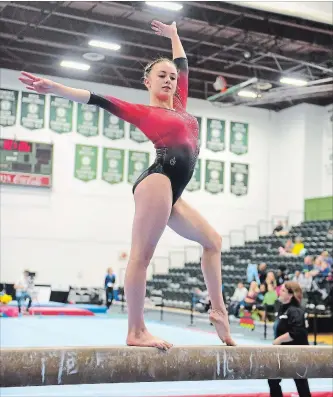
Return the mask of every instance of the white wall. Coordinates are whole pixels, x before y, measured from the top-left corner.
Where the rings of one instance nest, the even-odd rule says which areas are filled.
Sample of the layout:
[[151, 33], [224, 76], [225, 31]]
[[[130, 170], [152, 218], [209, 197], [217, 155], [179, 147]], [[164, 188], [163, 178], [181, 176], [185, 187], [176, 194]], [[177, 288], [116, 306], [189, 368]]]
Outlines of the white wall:
[[299, 105], [294, 107], [286, 109], [278, 113], [274, 114], [274, 122], [272, 129], [270, 145], [269, 168], [269, 211], [270, 217], [282, 215], [287, 215], [288, 211], [293, 211], [300, 214], [303, 210], [304, 178], [305, 133], [305, 115], [303, 105]]
[[333, 105], [325, 107], [325, 113], [323, 119], [323, 124], [322, 147], [322, 155], [320, 160], [321, 168], [322, 194], [322, 196], [332, 196], [333, 192], [333, 128], [333, 110]]
[[[153, 160], [154, 151], [151, 143], [139, 144], [128, 139], [111, 141], [101, 136], [86, 138], [73, 132], [69, 134], [56, 134], [46, 129], [33, 131], [26, 130], [18, 124], [13, 127], [2, 128], [1, 137], [54, 143], [53, 189], [48, 191], [38, 189], [1, 186], [1, 280], [14, 281], [22, 269], [27, 267], [38, 272], [38, 282], [75, 283], [82, 285], [101, 285], [106, 266], [113, 266], [121, 278], [126, 262], [119, 261], [119, 252], [129, 251], [131, 236], [131, 227], [134, 209], [131, 187], [127, 182], [112, 186], [99, 179], [86, 183], [74, 179], [74, 152], [76, 143], [99, 146], [101, 156], [101, 147], [108, 147], [149, 151]], [[226, 109], [217, 108], [205, 101], [189, 99], [188, 111], [194, 115], [227, 120], [226, 145], [229, 146], [229, 121], [249, 122], [249, 153], [240, 157], [229, 152], [213, 153], [202, 148], [200, 159], [218, 159], [226, 162], [225, 181], [225, 192], [214, 196], [204, 191], [184, 193], [184, 197], [207, 218], [220, 234], [225, 235], [231, 230], [240, 229], [249, 224], [255, 224], [262, 219], [269, 219], [269, 192], [267, 188], [269, 181], [270, 135], [275, 127], [275, 115], [265, 110], [238, 107]], [[82, 87], [104, 94], [112, 95], [132, 102], [147, 103], [147, 92], [58, 78], [57, 81], [76, 87]], [[230, 161], [250, 164], [249, 192], [246, 196], [238, 197], [230, 194]], [[173, 266], [184, 263], [184, 245], [194, 245], [167, 229], [156, 252], [156, 256], [167, 256], [170, 251], [179, 250], [173, 256]], [[1, 87], [21, 90], [18, 80], [18, 72], [2, 69], [0, 73]], [[159, 271], [166, 269], [166, 260], [156, 259]], [[197, 255], [195, 250], [191, 250], [191, 255]], [[203, 143], [206, 132], [203, 128]], [[76, 110], [74, 106], [74, 121]]]
[[327, 110], [323, 107], [311, 106], [307, 105], [305, 111], [305, 143], [304, 166], [304, 198], [320, 197], [323, 193], [322, 188], [323, 187], [322, 172], [322, 150], [324, 131], [324, 121]]
[[269, 185], [269, 217], [280, 215], [289, 215], [292, 224], [300, 222], [304, 208], [304, 199], [316, 197], [332, 196], [332, 124], [330, 120], [331, 115], [328, 111], [330, 107], [322, 107], [306, 104], [302, 104], [284, 110], [274, 115], [275, 121], [275, 128], [270, 136]]

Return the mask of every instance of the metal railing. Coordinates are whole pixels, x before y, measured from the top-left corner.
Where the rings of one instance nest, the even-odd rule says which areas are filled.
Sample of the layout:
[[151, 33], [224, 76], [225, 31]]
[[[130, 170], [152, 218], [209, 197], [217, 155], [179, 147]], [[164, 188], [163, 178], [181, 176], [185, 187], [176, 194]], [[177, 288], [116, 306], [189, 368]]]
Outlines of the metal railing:
[[185, 260], [186, 263], [193, 262], [199, 262], [201, 258], [202, 254], [202, 247], [199, 245], [187, 245], [189, 246], [184, 246]]
[[245, 241], [255, 241], [259, 240], [260, 232], [258, 226], [259, 225], [245, 225], [244, 228]]
[[245, 239], [245, 231], [243, 230], [230, 230], [229, 234], [230, 236], [230, 241], [231, 247], [233, 246], [237, 246], [244, 245], [246, 240]]

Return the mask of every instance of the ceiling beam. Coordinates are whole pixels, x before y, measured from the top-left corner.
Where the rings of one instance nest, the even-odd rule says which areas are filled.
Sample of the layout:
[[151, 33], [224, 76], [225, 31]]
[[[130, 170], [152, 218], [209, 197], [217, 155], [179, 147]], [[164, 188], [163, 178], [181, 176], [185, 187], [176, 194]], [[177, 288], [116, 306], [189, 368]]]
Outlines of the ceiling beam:
[[[243, 16], [241, 15], [239, 16], [237, 16], [237, 18], [233, 20], [229, 23], [226, 25], [222, 26], [215, 31], [213, 35], [211, 35], [211, 38], [213, 38], [219, 34], [224, 30], [231, 26], [235, 23], [243, 19]], [[188, 50], [191, 51], [192, 51], [196, 49], [201, 45], [202, 41], [200, 41], [197, 43]], [[234, 43], [233, 46], [235, 45], [239, 45], [239, 43]], [[228, 49], [227, 47], [226, 49]]]
[[41, 9], [40, 13], [34, 22], [26, 22], [24, 26], [17, 34], [18, 37], [22, 37], [26, 31], [32, 28], [36, 29], [37, 28], [42, 24], [44, 23], [52, 16], [53, 12], [54, 12], [62, 6], [64, 2], [59, 2], [50, 10]]
[[[245, 67], [249, 67], [255, 69], [269, 71], [277, 73], [280, 71], [263, 65], [254, 65], [254, 60], [247, 61], [243, 58], [237, 61], [231, 63], [224, 59], [216, 58], [216, 55], [222, 51], [220, 50], [215, 53], [208, 56], [202, 56], [187, 52], [187, 56], [196, 58], [199, 60], [194, 64], [199, 65], [208, 60], [211, 60], [215, 62], [226, 64], [223, 68], [223, 74], [227, 77], [236, 78], [235, 75], [227, 74], [225, 71], [237, 65], [243, 64]], [[88, 39], [92, 37], [92, 35], [83, 32], [47, 26], [39, 26], [39, 28], [47, 31], [60, 33], [77, 36]], [[143, 44], [139, 47], [159, 52], [161, 51], [170, 54], [170, 48], [157, 47], [145, 44]], [[35, 38], [26, 37], [25, 42], [32, 42], [47, 46], [49, 42], [46, 37], [42, 40]], [[18, 20], [14, 20], [0, 16], [0, 22], [11, 23], [25, 26], [26, 22]], [[116, 40], [121, 44], [137, 47], [136, 43], [123, 40]], [[92, 51], [90, 47], [83, 47], [81, 44], [80, 50]], [[14, 35], [9, 36], [7, 35], [12, 43], [17, 37]], [[227, 47], [227, 49], [233, 49], [237, 47], [238, 43], [232, 45]], [[263, 57], [261, 56], [255, 58], [256, 61]], [[64, 48], [69, 48], [67, 44], [64, 44]], [[77, 47], [73, 48], [70, 49], [77, 49]], [[118, 52], [113, 54], [119, 54]], [[148, 60], [144, 62], [150, 62]]]
[[[229, 5], [223, 2], [223, 6], [219, 6], [211, 5], [211, 2], [199, 2], [187, 1], [186, 4], [203, 9], [207, 9], [223, 13], [227, 13], [235, 15], [244, 15], [245, 17], [253, 19], [258, 21], [262, 21], [267, 20], [268, 23], [274, 23], [291, 27], [298, 29], [325, 34], [328, 35], [333, 36], [333, 30], [329, 29], [319, 28], [312, 26], [308, 23], [305, 24], [293, 22], [287, 20], [288, 16], [281, 16], [281, 20], [277, 17], [273, 17], [272, 14], [262, 11], [256, 10], [256, 12], [250, 12], [246, 7], [238, 6], [237, 5], [238, 11], [235, 8], [231, 9]], [[313, 26], [314, 22], [311, 23]], [[295, 18], [292, 19], [295, 20]]]
[[[121, 23], [117, 23], [100, 19], [98, 19], [94, 14], [94, 19], [89, 17], [83, 16], [78, 14], [77, 10], [70, 12], [72, 13], [59, 12], [55, 12], [54, 15], [64, 18], [72, 19], [93, 24], [109, 27], [113, 27], [131, 31], [134, 32], [138, 32], [152, 36], [156, 36], [154, 32], [146, 27], [144, 29], [143, 25], [133, 21], [129, 25], [128, 21], [117, 18], [117, 20]], [[33, 6], [22, 4], [17, 2], [15, 3], [11, 3], [10, 6], [14, 7], [33, 11], [40, 12], [39, 8]], [[182, 35], [182, 40], [186, 42], [196, 43], [200, 40], [198, 40], [188, 37]], [[218, 47], [222, 45], [209, 42], [203, 41], [202, 43], [209, 46]]]
[[[319, 65], [301, 60], [284, 56], [279, 54], [271, 53], [266, 54], [273, 57], [276, 57], [277, 59], [288, 60], [288, 61], [297, 63], [301, 65], [308, 66], [315, 69], [321, 70], [321, 71], [329, 74], [333, 74], [333, 68], [326, 68]], [[260, 54], [264, 55], [263, 53]]]
[[[71, 13], [59, 12], [55, 12], [52, 14], [64, 18], [72, 19], [87, 22], [92, 24], [105, 25], [103, 26], [118, 28], [142, 33], [155, 36], [156, 34], [142, 24], [132, 20], [130, 25], [129, 21], [123, 18], [117, 17], [117, 23], [110, 21], [105, 21], [105, 17], [102, 19], [98, 14], [94, 14], [94, 18], [87, 17], [81, 12], [71, 7]], [[195, 39], [195, 32], [186, 32], [193, 37], [187, 37], [185, 31], [183, 36], [181, 32], [181, 37], [184, 42], [200, 43], [209, 46], [213, 46], [221, 48], [225, 45], [233, 44], [233, 40], [229, 38], [228, 39], [219, 37], [213, 39], [217, 42], [212, 41], [210, 36], [197, 35]], [[20, 2], [15, 2], [10, 4], [11, 6], [18, 8], [40, 12], [40, 8], [34, 6], [18, 3]], [[315, 45], [311, 44], [313, 48], [321, 49], [322, 51], [333, 52], [333, 50], [324, 46]], [[203, 23], [203, 21], [196, 19], [185, 18], [183, 18], [194, 24]], [[212, 25], [218, 28], [223, 28], [225, 25]], [[199, 2], [197, 4], [205, 4], [207, 3]], [[245, 50], [239, 49], [240, 52]], [[242, 44], [241, 40], [238, 44]], [[252, 47], [253, 45], [248, 44]]]
[[[284, 69], [285, 74], [287, 72], [293, 72], [301, 69], [305, 67], [306, 66], [302, 64], [298, 64], [295, 66], [287, 68], [289, 69]], [[319, 65], [321, 65], [320, 63]]]
[[[47, 42], [42, 39], [32, 38], [26, 37], [24, 42], [28, 42], [32, 44], [38, 44], [44, 46], [65, 49], [77, 52], [87, 52], [92, 50], [88, 48], [81, 46], [75, 46], [63, 43], [60, 43], [52, 41], [47, 41]], [[116, 58], [130, 60], [147, 63], [151, 61], [151, 59], [137, 56], [131, 56], [116, 52], [112, 53], [112, 58]], [[217, 76], [218, 71], [214, 70], [209, 70], [204, 68], [190, 67], [190, 71], [197, 71], [205, 74]], [[224, 73], [225, 77], [233, 78], [239, 80], [244, 80], [248, 79], [249, 75], [242, 75], [230, 73]], [[17, 40], [16, 36], [12, 34], [4, 33], [0, 32], [0, 37], [8, 39], [12, 39]], [[29, 52], [29, 50], [26, 51]]]
[[[60, 54], [43, 51], [39, 51], [35, 49], [34, 50], [12, 46], [8, 47], [6, 46], [0, 45], [0, 49], [4, 51], [11, 51], [11, 56], [18, 56], [12, 51], [16, 52], [26, 54], [37, 55], [46, 57], [50, 57], [52, 59], [60, 60], [64, 57]], [[139, 78], [140, 79], [143, 74], [143, 69], [139, 68], [130, 67], [122, 65], [116, 65], [109, 62], [100, 62], [100, 61], [96, 64], [104, 69], [107, 68], [116, 68], [117, 70], [126, 71], [137, 73], [141, 75]], [[206, 80], [195, 78], [190, 75], [189, 78], [190, 81], [199, 84], [207, 83], [212, 84], [214, 80]], [[18, 57], [18, 60], [22, 60], [22, 59]], [[28, 56], [25, 54], [25, 58]], [[1, 32], [0, 35], [1, 38]]]
[[[68, 70], [63, 70], [54, 65], [31, 61], [30, 60], [28, 64], [40, 69], [45, 70], [47, 69], [53, 71], [53, 75], [58, 77], [76, 79], [101, 83], [105, 84], [105, 80], [112, 81], [120, 82], [124, 83], [120, 86], [126, 86], [123, 79], [118, 76], [102, 73], [89, 71], [89, 75], [85, 75], [80, 78], [77, 74], [77, 72], [73, 71], [73, 75], [75, 72], [75, 76], [68, 76]], [[136, 79], [126, 78], [132, 85], [133, 83], [134, 88], [144, 90], [142, 83]], [[189, 92], [197, 93], [202, 95], [202, 99], [205, 99], [204, 90], [189, 87]], [[5, 57], [1, 57], [1, 60], [10, 64], [14, 62], [17, 66], [18, 62], [10, 58]], [[50, 73], [46, 72], [40, 72], [40, 74], [50, 75]], [[209, 94], [216, 93], [209, 90]], [[21, 63], [22, 65], [26, 62], [22, 60]]]

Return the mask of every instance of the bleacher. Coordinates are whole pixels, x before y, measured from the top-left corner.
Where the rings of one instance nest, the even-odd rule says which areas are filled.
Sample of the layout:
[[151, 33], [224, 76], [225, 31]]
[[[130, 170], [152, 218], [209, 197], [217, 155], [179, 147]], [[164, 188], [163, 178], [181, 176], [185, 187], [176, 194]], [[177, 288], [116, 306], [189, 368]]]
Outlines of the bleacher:
[[[280, 266], [284, 265], [288, 273], [292, 274], [297, 270], [301, 270], [303, 266], [304, 257], [293, 257], [279, 256], [278, 251], [278, 247], [283, 246], [286, 239], [301, 236], [307, 251], [306, 255], [311, 255], [313, 256], [320, 255], [325, 249], [332, 254], [333, 244], [333, 240], [327, 237], [329, 228], [332, 227], [332, 221], [306, 221], [299, 225], [292, 227], [287, 235], [283, 237], [278, 237], [274, 235], [266, 236], [261, 236], [258, 241], [246, 241], [244, 246], [232, 246], [228, 252], [224, 252], [221, 257], [224, 292], [227, 298], [232, 295], [238, 281], [246, 281], [246, 270], [249, 263], [259, 264], [264, 261], [267, 265], [267, 269], [277, 271]], [[189, 308], [191, 304], [192, 292], [194, 287], [204, 290], [206, 289], [200, 265], [200, 263], [185, 263], [184, 268], [170, 268], [168, 274], [159, 275], [155, 274], [152, 279], [147, 282], [147, 296], [158, 295], [163, 297], [165, 306], [181, 308]]]

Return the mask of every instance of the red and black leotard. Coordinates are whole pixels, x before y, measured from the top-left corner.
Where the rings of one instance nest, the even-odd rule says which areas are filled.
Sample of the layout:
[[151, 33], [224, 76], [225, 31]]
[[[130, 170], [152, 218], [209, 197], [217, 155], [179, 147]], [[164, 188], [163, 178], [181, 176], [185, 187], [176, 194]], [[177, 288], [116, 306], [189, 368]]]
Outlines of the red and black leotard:
[[195, 117], [186, 112], [186, 108], [188, 93], [188, 66], [186, 58], [176, 58], [174, 61], [179, 71], [177, 90], [174, 99], [174, 110], [138, 104], [132, 104], [110, 96], [103, 97], [92, 93], [88, 103], [99, 106], [120, 118], [136, 126], [153, 142], [156, 149], [156, 158], [154, 163], [138, 178], [133, 187], [133, 192], [138, 184], [149, 175], [155, 173], [160, 173], [165, 175], [170, 179], [172, 188], [173, 198], [173, 204], [178, 200], [192, 176], [199, 152], [198, 140], [199, 132], [198, 122]]

